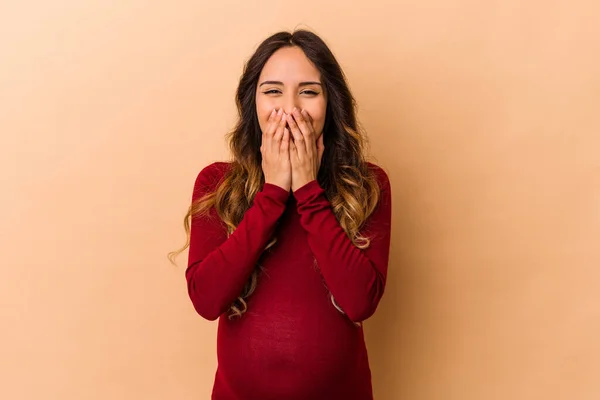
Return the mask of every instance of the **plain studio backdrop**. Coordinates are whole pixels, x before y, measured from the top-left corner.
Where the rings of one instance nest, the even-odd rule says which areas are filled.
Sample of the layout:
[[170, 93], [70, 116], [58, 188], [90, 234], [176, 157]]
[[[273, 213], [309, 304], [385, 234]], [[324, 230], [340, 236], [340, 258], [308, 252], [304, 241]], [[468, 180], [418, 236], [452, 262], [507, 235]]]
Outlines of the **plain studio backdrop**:
[[234, 92], [245, 61], [264, 38], [278, 30], [305, 26], [323, 36], [344, 68], [359, 105], [359, 116], [369, 135], [374, 160], [389, 173], [393, 191], [393, 235], [387, 291], [375, 316], [365, 324], [376, 398], [421, 400], [540, 399], [598, 400], [600, 394], [600, 9], [596, 1], [449, 0], [348, 2], [344, 1], [197, 1], [4, 0], [0, 5], [0, 226], [2, 263], [0, 273], [0, 398], [8, 400], [209, 399], [216, 363], [216, 323], [205, 322], [195, 312], [187, 296], [184, 275], [186, 254], [179, 258], [179, 268], [169, 264], [165, 254], [184, 243], [182, 221], [197, 173], [208, 163], [228, 158], [224, 135], [235, 123]]

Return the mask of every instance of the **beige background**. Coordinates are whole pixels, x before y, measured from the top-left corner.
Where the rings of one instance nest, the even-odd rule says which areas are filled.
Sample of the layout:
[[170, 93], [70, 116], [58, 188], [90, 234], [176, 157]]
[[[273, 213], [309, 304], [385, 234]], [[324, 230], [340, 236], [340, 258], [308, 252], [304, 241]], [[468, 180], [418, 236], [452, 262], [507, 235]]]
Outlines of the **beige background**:
[[165, 254], [184, 240], [181, 223], [196, 174], [207, 163], [227, 157], [223, 135], [235, 122], [233, 95], [244, 61], [268, 34], [300, 25], [315, 30], [330, 44], [349, 77], [377, 162], [389, 172], [394, 192], [393, 246], [387, 292], [377, 314], [366, 325], [376, 398], [421, 400], [454, 399], [600, 399], [600, 64], [600, 11], [596, 1], [502, 1], [440, 0], [391, 2], [372, 0], [350, 8], [347, 1], [262, 1], [4, 1], [0, 5], [0, 122], [1, 142], [0, 399], [208, 399], [214, 374], [216, 325], [197, 317], [187, 297], [182, 267], [169, 266]]

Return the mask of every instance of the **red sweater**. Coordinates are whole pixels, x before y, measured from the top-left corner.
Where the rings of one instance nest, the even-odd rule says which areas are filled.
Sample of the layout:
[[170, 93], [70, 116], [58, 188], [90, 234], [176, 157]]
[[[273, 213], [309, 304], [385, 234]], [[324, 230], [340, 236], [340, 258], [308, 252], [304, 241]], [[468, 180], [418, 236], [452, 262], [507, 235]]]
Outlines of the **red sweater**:
[[[362, 232], [372, 239], [370, 247], [363, 251], [354, 246], [339, 224], [319, 183], [315, 180], [291, 193], [275, 185], [265, 184], [232, 235], [227, 239], [225, 227], [212, 208], [210, 218], [196, 218], [192, 221], [188, 266], [186, 274], [189, 295], [195, 309], [201, 316], [209, 320], [219, 319], [217, 342], [218, 365], [212, 395], [214, 400], [292, 400], [372, 400], [371, 375], [362, 328], [353, 323], [365, 320], [373, 314], [384, 292], [389, 257], [391, 210], [390, 183], [384, 171], [373, 164], [368, 165], [376, 171], [381, 189], [381, 202]], [[258, 260], [266, 271], [260, 274], [256, 291], [248, 298], [248, 310], [241, 318], [231, 320], [227, 318], [229, 306], [240, 294]], [[209, 165], [200, 172], [195, 183], [193, 201], [215, 188], [231, 164], [219, 162]], [[269, 250], [263, 251], [274, 234], [279, 241]], [[330, 292], [345, 314], [340, 313], [330, 301]]]

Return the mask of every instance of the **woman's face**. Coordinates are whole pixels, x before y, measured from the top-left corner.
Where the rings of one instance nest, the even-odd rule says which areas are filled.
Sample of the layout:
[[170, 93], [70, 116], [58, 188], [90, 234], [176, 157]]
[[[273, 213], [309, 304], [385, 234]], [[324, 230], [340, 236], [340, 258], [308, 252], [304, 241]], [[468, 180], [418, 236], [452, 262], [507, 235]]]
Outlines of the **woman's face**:
[[261, 130], [264, 132], [267, 126], [267, 121], [272, 110], [283, 108], [285, 113], [291, 113], [294, 107], [300, 110], [306, 110], [313, 119], [313, 128], [317, 138], [322, 134], [326, 113], [327, 99], [322, 85], [320, 73], [299, 47], [284, 47], [275, 52], [268, 60], [260, 74], [256, 94], [256, 110]]

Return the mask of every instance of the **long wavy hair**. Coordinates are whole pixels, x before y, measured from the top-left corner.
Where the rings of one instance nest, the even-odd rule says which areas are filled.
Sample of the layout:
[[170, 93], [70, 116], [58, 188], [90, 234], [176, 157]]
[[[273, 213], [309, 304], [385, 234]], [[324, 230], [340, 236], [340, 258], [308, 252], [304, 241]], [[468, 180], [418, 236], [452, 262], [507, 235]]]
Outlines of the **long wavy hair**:
[[[326, 114], [323, 131], [324, 151], [317, 179], [323, 188], [338, 222], [354, 245], [361, 249], [367, 248], [371, 241], [360, 233], [361, 229], [378, 204], [380, 191], [376, 176], [366, 161], [366, 139], [358, 125], [356, 117], [356, 103], [347, 84], [345, 76], [338, 62], [324, 41], [314, 33], [304, 30], [297, 30], [293, 32], [279, 32], [265, 39], [246, 63], [236, 93], [236, 102], [239, 118], [235, 128], [226, 135], [232, 157], [231, 166], [214, 192], [208, 194], [191, 204], [184, 219], [186, 242], [182, 248], [169, 254], [169, 259], [174, 263], [175, 257], [189, 247], [192, 219], [208, 214], [213, 207], [226, 226], [228, 235], [232, 234], [265, 181], [261, 166], [262, 158], [260, 150], [262, 134], [256, 110], [256, 91], [260, 74], [268, 59], [280, 48], [298, 46], [319, 71], [324, 89], [328, 95]], [[248, 308], [247, 300], [256, 289], [261, 266], [257, 264], [239, 296], [231, 305], [229, 317], [241, 317]], [[275, 236], [266, 246], [265, 250], [276, 244]], [[331, 301], [339, 311], [343, 312], [331, 295]]]

